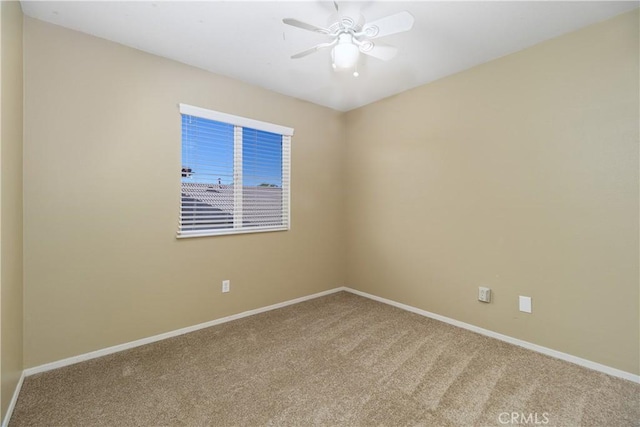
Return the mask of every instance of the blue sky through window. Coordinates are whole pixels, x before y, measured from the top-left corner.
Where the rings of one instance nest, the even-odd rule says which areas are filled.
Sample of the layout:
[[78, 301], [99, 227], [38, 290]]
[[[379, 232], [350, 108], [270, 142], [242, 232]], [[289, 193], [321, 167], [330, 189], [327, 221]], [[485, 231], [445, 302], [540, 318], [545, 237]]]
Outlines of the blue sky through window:
[[[183, 114], [182, 119], [182, 164], [183, 172], [182, 182], [218, 184], [228, 185], [233, 184], [234, 125]], [[282, 135], [248, 128], [243, 128], [242, 148], [243, 154], [243, 186], [282, 186]]]
[[269, 186], [282, 187], [282, 136], [277, 134], [257, 130], [253, 129], [243, 128], [243, 185], [248, 186], [255, 186], [264, 185]]
[[182, 168], [192, 169], [186, 178], [183, 170], [182, 182], [233, 184], [233, 147], [234, 129], [233, 125], [187, 115], [182, 115]]

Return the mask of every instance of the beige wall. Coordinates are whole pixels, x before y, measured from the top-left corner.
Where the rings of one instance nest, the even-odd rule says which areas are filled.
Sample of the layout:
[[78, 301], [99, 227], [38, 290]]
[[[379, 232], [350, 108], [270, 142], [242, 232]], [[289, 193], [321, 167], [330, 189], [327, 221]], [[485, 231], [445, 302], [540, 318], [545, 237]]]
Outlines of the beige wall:
[[[638, 12], [629, 13], [354, 111], [347, 115], [348, 130], [347, 171], [348, 286], [636, 374], [639, 370], [639, 278], [638, 217], [639, 75]], [[495, 295], [491, 305], [477, 302], [477, 286], [491, 286]], [[533, 297], [533, 314], [518, 312], [518, 294]]]
[[22, 160], [23, 140], [22, 130], [23, 117], [22, 16], [20, 3], [1, 1], [0, 6], [0, 90], [1, 97], [0, 110], [0, 297], [0, 344], [1, 412], [0, 419], [4, 419], [6, 411], [22, 372], [23, 364], [23, 258]]
[[[340, 286], [345, 280], [343, 182], [343, 122], [339, 113], [77, 32], [26, 18], [25, 29], [25, 366], [30, 367]], [[292, 227], [291, 231], [176, 240], [180, 179], [180, 118], [177, 103], [185, 103], [296, 128], [292, 144]], [[220, 291], [222, 279], [231, 279], [231, 293], [222, 295]]]

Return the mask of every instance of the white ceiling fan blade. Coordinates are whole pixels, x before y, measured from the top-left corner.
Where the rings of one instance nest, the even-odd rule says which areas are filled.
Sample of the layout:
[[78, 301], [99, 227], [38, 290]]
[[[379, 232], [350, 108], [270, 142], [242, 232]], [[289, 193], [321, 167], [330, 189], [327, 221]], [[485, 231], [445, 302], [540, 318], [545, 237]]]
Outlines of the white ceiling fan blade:
[[398, 50], [397, 48], [393, 46], [370, 42], [372, 47], [368, 49], [366, 45], [361, 48], [361, 52], [365, 54], [382, 60], [387, 61], [393, 58], [397, 54]]
[[371, 22], [364, 25], [362, 32], [364, 32], [368, 38], [372, 39], [410, 30], [412, 27], [415, 20], [413, 16], [408, 11], [403, 11]]
[[286, 18], [282, 20], [285, 24], [299, 28], [324, 34], [330, 34], [330, 31], [328, 29], [320, 27], [300, 21], [296, 19], [290, 18]]
[[330, 47], [336, 44], [338, 40], [334, 40], [333, 42], [319, 44], [311, 48], [291, 56], [291, 59], [296, 59], [301, 58], [316, 52], [323, 49]]

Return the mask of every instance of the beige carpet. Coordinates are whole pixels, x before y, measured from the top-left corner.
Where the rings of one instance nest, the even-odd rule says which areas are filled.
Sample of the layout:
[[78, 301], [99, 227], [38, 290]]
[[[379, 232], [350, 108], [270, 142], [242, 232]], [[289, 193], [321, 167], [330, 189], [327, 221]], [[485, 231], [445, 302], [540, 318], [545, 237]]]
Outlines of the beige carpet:
[[640, 386], [526, 350], [379, 303], [343, 292], [53, 371], [26, 378], [9, 426], [157, 426], [164, 425], [205, 426], [319, 425], [402, 426], [472, 426], [537, 425], [560, 426], [640, 426]]

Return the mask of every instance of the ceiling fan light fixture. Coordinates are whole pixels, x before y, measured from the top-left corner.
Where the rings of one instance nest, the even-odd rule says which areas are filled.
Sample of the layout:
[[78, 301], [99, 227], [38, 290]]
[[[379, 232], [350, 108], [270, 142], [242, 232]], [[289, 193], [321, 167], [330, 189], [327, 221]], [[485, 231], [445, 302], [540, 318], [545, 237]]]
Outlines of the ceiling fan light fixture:
[[356, 64], [359, 58], [359, 47], [349, 41], [345, 43], [338, 43], [332, 50], [332, 59], [335, 69], [341, 70], [353, 68]]
[[360, 53], [385, 61], [391, 60], [397, 54], [397, 48], [370, 40], [402, 32], [408, 31], [413, 27], [414, 17], [407, 11], [399, 12], [367, 23], [360, 13], [358, 19], [354, 19], [338, 11], [337, 3], [333, 2], [339, 17], [327, 29], [291, 18], [284, 18], [282, 23], [298, 28], [322, 34], [332, 39], [291, 56], [292, 60], [301, 58], [323, 49], [331, 48], [332, 68], [336, 71], [350, 70], [355, 78], [359, 75], [357, 67]]

